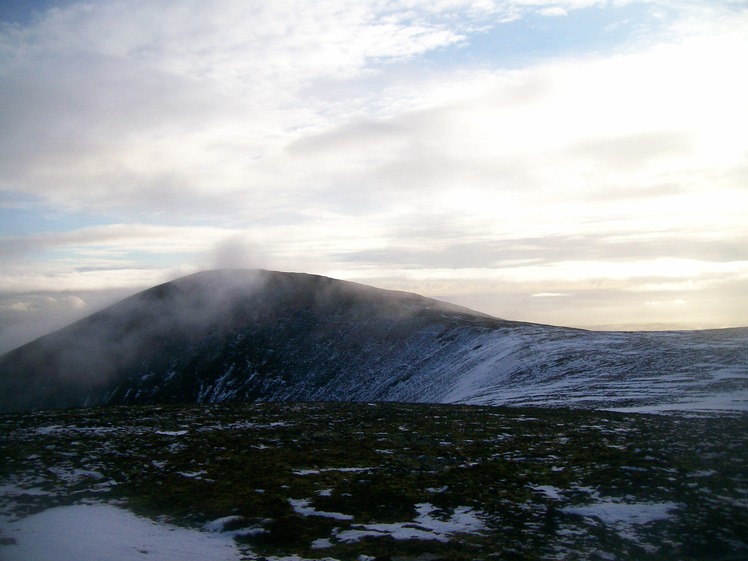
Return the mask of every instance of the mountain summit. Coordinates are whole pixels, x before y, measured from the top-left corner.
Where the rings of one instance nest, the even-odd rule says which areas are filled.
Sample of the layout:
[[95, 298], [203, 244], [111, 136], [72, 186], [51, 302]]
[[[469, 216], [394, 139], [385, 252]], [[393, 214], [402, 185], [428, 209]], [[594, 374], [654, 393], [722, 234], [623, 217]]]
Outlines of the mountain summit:
[[390, 401], [606, 407], [748, 409], [748, 329], [690, 332], [634, 333], [602, 333], [506, 321], [443, 302], [408, 293], [384, 290], [314, 275], [253, 270], [206, 271], [151, 288], [0, 357], [0, 411], [120, 404], [256, 401]]

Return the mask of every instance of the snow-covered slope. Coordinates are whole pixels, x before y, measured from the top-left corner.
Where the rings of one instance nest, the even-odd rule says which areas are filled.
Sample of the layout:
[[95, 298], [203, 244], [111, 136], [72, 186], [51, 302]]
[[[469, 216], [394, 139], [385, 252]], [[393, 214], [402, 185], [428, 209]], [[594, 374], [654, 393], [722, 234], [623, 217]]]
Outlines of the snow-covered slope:
[[544, 326], [520, 326], [504, 337], [498, 336], [503, 328], [486, 338], [485, 348], [478, 349], [473, 357], [476, 366], [467, 370], [443, 401], [479, 404], [544, 405], [570, 405], [584, 407], [654, 411], [671, 409], [748, 410], [748, 329], [666, 332], [595, 332], [548, 328]]
[[554, 405], [607, 408], [683, 409], [748, 409], [748, 329], [687, 332], [637, 333], [602, 333], [504, 321], [460, 307], [408, 293], [387, 291], [313, 275], [261, 271], [226, 270], [200, 273], [156, 287], [0, 357], [0, 411], [105, 404], [245, 401], [249, 400], [455, 402], [477, 404]]

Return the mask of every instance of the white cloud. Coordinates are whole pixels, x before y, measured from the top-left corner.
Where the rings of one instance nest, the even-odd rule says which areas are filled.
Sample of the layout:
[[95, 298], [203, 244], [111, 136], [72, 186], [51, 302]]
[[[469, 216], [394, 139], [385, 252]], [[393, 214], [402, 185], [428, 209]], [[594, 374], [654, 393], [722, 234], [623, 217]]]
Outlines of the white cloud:
[[[369, 4], [343, 7], [333, 3], [253, 3], [226, 1], [219, 4], [191, 3], [178, 6], [157, 3], [113, 1], [52, 11], [34, 27], [24, 30], [9, 28], [0, 42], [6, 91], [5, 133], [0, 158], [6, 170], [3, 180], [5, 189], [18, 185], [60, 203], [94, 202], [98, 205], [143, 205], [166, 208], [196, 193], [226, 194], [263, 183], [263, 168], [252, 163], [295, 137], [292, 131], [320, 123], [319, 108], [314, 109], [315, 82], [323, 80], [322, 88], [335, 87], [335, 83], [361, 74], [371, 62], [406, 58], [463, 40], [461, 35], [425, 15], [415, 21], [388, 21], [387, 15], [398, 10], [377, 11]], [[300, 100], [309, 96], [310, 108]]]
[[114, 253], [122, 253], [136, 251], [146, 251], [156, 253], [188, 253], [203, 252], [219, 239], [236, 232], [229, 229], [208, 227], [174, 227], [162, 225], [134, 224], [111, 224], [111, 225], [91, 227], [60, 233], [43, 234], [5, 239], [0, 254], [27, 253], [56, 249], [69, 250], [95, 250], [103, 248]]
[[27, 312], [32, 309], [30, 304], [26, 302], [13, 302], [13, 303], [2, 306], [3, 311], [22, 312]]
[[228, 268], [246, 268], [250, 269], [259, 268], [269, 268], [267, 260], [258, 244], [245, 234], [238, 234], [226, 238], [220, 241], [212, 250], [209, 255], [208, 263], [208, 267], [217, 269]]
[[563, 17], [568, 15], [568, 12], [566, 8], [559, 6], [552, 6], [550, 7], [539, 9], [539, 13], [544, 16], [555, 17]]
[[719, 278], [713, 278], [696, 280], [690, 279], [686, 280], [651, 282], [631, 286], [627, 290], [634, 292], [688, 292], [701, 291], [706, 289], [713, 288], [724, 283], [727, 279], [721, 277]]
[[53, 309], [62, 310], [79, 310], [86, 307], [86, 302], [78, 296], [74, 295], [34, 295], [23, 300], [4, 303], [0, 303], [0, 310], [18, 312], [30, 312], [42, 310], [48, 311]]
[[645, 302], [645, 306], [651, 306], [655, 307], [664, 306], [682, 306], [687, 304], [687, 301], [682, 299], [673, 299], [675, 300], [661, 301], [649, 301]]
[[[527, 14], [575, 16], [575, 10], [613, 5], [603, 1], [397, 2], [342, 4], [334, 2], [126, 2], [120, 0], [70, 6], [49, 12], [30, 27], [0, 28], [0, 81], [4, 102], [0, 112], [0, 192], [22, 194], [60, 213], [72, 209], [111, 225], [4, 237], [0, 292], [144, 285], [183, 270], [234, 263], [325, 273], [365, 281], [381, 278], [449, 295], [496, 286], [496, 302], [524, 282], [527, 306], [572, 305], [580, 291], [594, 291], [598, 280], [613, 286], [621, 302], [645, 292], [689, 290], [688, 308], [696, 306], [698, 294], [710, 294], [719, 275], [738, 286], [747, 268], [739, 250], [746, 238], [748, 159], [748, 79], [740, 64], [748, 57], [747, 11], [716, 2], [631, 2], [626, 5], [664, 13], [659, 31], [613, 48], [546, 58], [510, 70], [484, 58], [470, 63], [471, 44], [486, 29]], [[530, 298], [534, 294], [565, 294], [565, 298]]]
[[[340, 182], [369, 177], [402, 187], [431, 167], [435, 172], [422, 178], [431, 190], [462, 187], [464, 183], [491, 188], [501, 176], [514, 180], [509, 187], [588, 188], [591, 179], [620, 182], [620, 167], [647, 164], [632, 179], [646, 181], [705, 167], [733, 165], [744, 153], [744, 140], [734, 123], [746, 90], [745, 80], [729, 61], [745, 55], [744, 25], [737, 21], [727, 33], [705, 35], [638, 54], [593, 60], [555, 62], [518, 72], [437, 72], [426, 79], [391, 77], [384, 61], [394, 61], [467, 40], [460, 29], [468, 23], [462, 1], [442, 4], [409, 3], [407, 10], [395, 2], [379, 9], [365, 2], [345, 9], [328, 3], [268, 4], [226, 2], [218, 6], [194, 3], [175, 10], [153, 3], [109, 2], [54, 11], [33, 29], [11, 33], [3, 48], [10, 91], [2, 157], [5, 189], [20, 185], [59, 204], [180, 210], [188, 215], [195, 206], [227, 212], [225, 197], [245, 197], [249, 206], [280, 187], [313, 198], [304, 180], [341, 189]], [[315, 132], [331, 133], [340, 124], [348, 130], [345, 146], [316, 151], [312, 162], [283, 151], [297, 140], [316, 144]], [[478, 21], [513, 7], [574, 10], [591, 2], [515, 2], [484, 5]], [[659, 139], [668, 141], [646, 159], [644, 148], [632, 153], [631, 148]], [[589, 146], [610, 144], [609, 156], [590, 158]], [[401, 127], [377, 139], [367, 132], [390, 125]], [[629, 142], [623, 154], [617, 156], [614, 143]], [[395, 117], [394, 123], [379, 122], [377, 114]], [[402, 114], [409, 109], [424, 109], [423, 114]]]

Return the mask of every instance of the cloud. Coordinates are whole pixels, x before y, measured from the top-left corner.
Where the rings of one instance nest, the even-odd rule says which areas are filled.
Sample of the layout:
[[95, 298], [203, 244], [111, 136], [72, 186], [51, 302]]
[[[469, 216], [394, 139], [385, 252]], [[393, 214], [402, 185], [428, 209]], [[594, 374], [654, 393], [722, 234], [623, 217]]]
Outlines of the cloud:
[[[620, 4], [599, 1], [361, 2], [344, 8], [336, 2], [155, 2], [115, 0], [95, 3], [75, 3], [45, 12], [28, 24], [0, 27], [0, 123], [0, 191], [5, 201], [23, 200], [30, 210], [22, 233], [8, 230], [0, 245], [0, 292], [145, 286], [197, 268], [242, 265], [327, 273], [346, 278], [423, 287], [432, 295], [463, 296], [473, 289], [485, 311], [503, 312], [509, 294], [531, 310], [571, 309], [583, 297], [601, 307], [595, 293], [618, 299], [624, 308], [643, 295], [692, 282], [687, 308], [696, 309], [699, 294], [710, 298], [720, 274], [728, 287], [742, 286], [745, 264], [748, 163], [748, 81], [739, 63], [748, 57], [748, 12], [728, 3], [651, 1]], [[515, 33], [539, 48], [548, 35], [532, 28], [584, 22], [610, 12], [606, 25], [630, 17], [619, 43], [598, 42], [562, 53], [507, 60], [496, 35]], [[542, 293], [569, 294], [563, 298], [531, 298]], [[47, 216], [67, 215], [64, 228]]]
[[[730, 65], [713, 63], [746, 49], [736, 37], [740, 24], [733, 33], [655, 48], [644, 54], [555, 62], [517, 71], [438, 68], [427, 77], [397, 75], [396, 62], [470, 41], [464, 30], [514, 8], [578, 9], [594, 3], [503, 2], [465, 11], [468, 3], [414, 4], [410, 10], [393, 3], [382, 9], [363, 3], [345, 11], [323, 3], [300, 3], [294, 11], [276, 4], [225, 3], [208, 8], [198, 2], [176, 11], [149, 3], [106, 2], [50, 12], [34, 26], [6, 33], [4, 140], [0, 156], [5, 171], [0, 182], [7, 190], [19, 185], [57, 204], [158, 213], [175, 209], [187, 217], [203, 211], [220, 215], [234, 212], [239, 198], [245, 208], [267, 209], [279, 188], [313, 201], [326, 189], [332, 202], [353, 184], [371, 188], [443, 190], [465, 186], [493, 189], [499, 177], [511, 189], [587, 185], [592, 177], [609, 183], [636, 166], [659, 176], [689, 160], [695, 168], [719, 144], [721, 157], [738, 148], [726, 134], [724, 113], [738, 110], [746, 85]], [[727, 103], [709, 108], [716, 120], [693, 112], [715, 93]]]
[[0, 310], [4, 311], [21, 312], [33, 312], [42, 309], [47, 311], [55, 309], [62, 310], [79, 310], [86, 307], [86, 302], [81, 298], [75, 295], [34, 295], [21, 300], [0, 303]]
[[428, 190], [432, 193], [475, 190], [490, 194], [522, 190], [540, 190], [554, 197], [605, 196], [611, 191], [616, 197], [625, 190], [645, 195], [678, 183], [682, 189], [700, 188], [705, 170], [740, 168], [745, 160], [746, 141], [735, 137], [734, 123], [748, 120], [741, 98], [748, 93], [748, 85], [732, 65], [715, 72], [713, 60], [735, 60], [738, 52], [746, 53], [746, 41], [731, 46], [730, 40], [700, 38], [680, 44], [659, 46], [642, 53], [595, 58], [558, 61], [518, 71], [500, 71], [467, 89], [459, 101], [378, 120], [361, 120], [302, 139], [292, 147], [292, 156], [303, 165], [315, 185], [332, 182], [331, 189], [343, 190], [343, 185], [363, 185], [369, 193], [376, 187], [377, 195]]
[[20, 295], [0, 296], [0, 354], [46, 333], [54, 329], [59, 328], [93, 311], [87, 302], [79, 296], [74, 294], [38, 293]]
[[52, 233], [13, 237], [4, 237], [0, 256], [9, 257], [16, 255], [24, 255], [53, 250], [67, 250], [85, 254], [87, 252], [94, 253], [98, 250], [105, 249], [113, 254], [124, 254], [136, 251], [155, 253], [192, 253], [205, 251], [213, 241], [225, 236], [233, 231], [224, 228], [202, 227], [187, 227], [141, 224], [114, 224], [82, 228], [61, 233], [57, 232]]
[[246, 235], [240, 234], [225, 239], [219, 242], [213, 249], [209, 257], [209, 267], [214, 269], [233, 268], [243, 268], [250, 269], [267, 268], [266, 259], [263, 255], [259, 245], [254, 242]]
[[[4, 188], [22, 184], [26, 190], [68, 205], [81, 200], [105, 206], [148, 204], [149, 208], [168, 208], [182, 197], [189, 199], [205, 193], [233, 193], [265, 177], [252, 160], [278, 147], [289, 131], [321, 121], [314, 93], [361, 74], [373, 64], [408, 58], [464, 40], [462, 35], [440, 21], [441, 10], [419, 9], [419, 15], [404, 19], [405, 12], [397, 7], [380, 10], [363, 3], [343, 9], [335, 4], [299, 2], [294, 7], [273, 3], [247, 3], [227, 0], [215, 6], [193, 1], [178, 7], [148, 2], [112, 2], [73, 5], [64, 9], [50, 11], [33, 26], [5, 28], [0, 46], [3, 61], [4, 131], [0, 160], [4, 168]], [[307, 108], [297, 102], [303, 96], [311, 102]]]
[[561, 17], [569, 15], [567, 9], [559, 6], [552, 6], [550, 7], [539, 9], [539, 13], [544, 16], [557, 17]]
[[647, 306], [652, 306], [656, 307], [661, 306], [682, 306], [688, 303], [686, 300], [680, 299], [673, 299], [675, 300], [663, 301], [646, 301], [645, 304]]

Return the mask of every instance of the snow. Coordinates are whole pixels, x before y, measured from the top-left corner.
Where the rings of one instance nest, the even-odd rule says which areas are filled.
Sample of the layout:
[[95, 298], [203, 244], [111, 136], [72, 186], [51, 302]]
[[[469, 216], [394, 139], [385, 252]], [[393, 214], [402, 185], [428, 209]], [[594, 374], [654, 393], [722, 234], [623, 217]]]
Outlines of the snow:
[[609, 501], [605, 501], [585, 506], [562, 508], [564, 512], [598, 519], [606, 524], [615, 525], [640, 525], [669, 518], [671, 512], [677, 509], [678, 505], [672, 502], [662, 503], [624, 503]]
[[60, 431], [65, 429], [60, 425], [53, 425], [46, 427], [41, 427], [36, 429], [35, 433], [44, 436], [53, 434]]
[[306, 499], [289, 499], [289, 502], [296, 513], [305, 516], [315, 516], [335, 519], [340, 520], [352, 520], [353, 516], [340, 513], [332, 512], [319, 511], [310, 505], [310, 500]]
[[672, 512], [678, 509], [679, 505], [673, 502], [657, 503], [625, 503], [612, 500], [602, 500], [598, 502], [584, 506], [572, 506], [561, 509], [564, 513], [580, 515], [606, 525], [615, 530], [621, 538], [637, 543], [648, 551], [652, 550], [652, 545], [642, 542], [638, 533], [645, 526], [650, 523], [671, 518]]
[[201, 384], [197, 398], [197, 403], [203, 403], [207, 402], [218, 403], [227, 401], [235, 397], [239, 390], [238, 388], [231, 388], [236, 382], [234, 370], [234, 365], [231, 365], [224, 373], [211, 384]]
[[310, 547], [312, 549], [325, 549], [334, 547], [329, 538], [320, 538], [313, 541]]
[[223, 517], [214, 520], [205, 524], [203, 527], [206, 531], [217, 532], [223, 532], [225, 529], [225, 527], [234, 523], [241, 522], [244, 520], [244, 517], [235, 515]]
[[548, 498], [554, 500], [559, 500], [563, 499], [561, 494], [561, 490], [551, 485], [540, 485], [536, 486], [531, 486], [532, 489], [538, 491], [544, 495]]
[[343, 467], [339, 468], [333, 468], [311, 469], [301, 469], [293, 470], [293, 474], [302, 476], [319, 474], [325, 472], [341, 472], [348, 473], [365, 472], [378, 469], [375, 467]]
[[[731, 392], [709, 393], [698, 394], [689, 398], [683, 398], [673, 402], [658, 403], [644, 406], [620, 407], [607, 407], [608, 410], [621, 412], [638, 413], [690, 412], [699, 413], [728, 412], [748, 412], [748, 390], [736, 390]], [[675, 386], [672, 393], [677, 394]]]
[[321, 559], [309, 559], [306, 557], [301, 557], [295, 554], [293, 555], [285, 555], [282, 557], [277, 557], [274, 555], [263, 557], [251, 557], [248, 559], [261, 559], [264, 561], [337, 561], [339, 560], [332, 557], [324, 557]]
[[101, 480], [105, 477], [100, 473], [96, 471], [77, 468], [75, 469], [71, 469], [64, 467], [51, 467], [47, 470], [63, 481], [69, 484], [77, 483], [84, 480]]
[[[236, 515], [230, 515], [213, 520], [203, 525], [203, 530], [210, 532], [220, 532], [227, 536], [236, 537], [243, 537], [264, 534], [268, 532], [259, 525], [248, 526], [244, 526], [245, 517]], [[227, 529], [232, 526], [240, 526], [234, 529]]]
[[714, 470], [698, 470], [700, 471], [696, 471], [688, 473], [688, 477], [700, 478], [703, 477], [710, 477], [718, 473]]
[[486, 527], [475, 511], [467, 507], [458, 507], [448, 519], [444, 520], [432, 516], [437, 510], [431, 503], [420, 503], [415, 506], [419, 514], [413, 522], [395, 523], [368, 524], [356, 526], [352, 530], [339, 531], [333, 534], [337, 541], [348, 543], [356, 542], [366, 537], [378, 537], [389, 536], [396, 540], [433, 540], [445, 543], [449, 541], [449, 535], [457, 533], [478, 533]]
[[454, 341], [458, 349], [453, 349], [431, 375], [431, 380], [438, 379], [444, 392], [433, 397], [440, 402], [479, 405], [503, 405], [548, 407], [567, 406], [633, 412], [733, 412], [748, 411], [748, 359], [745, 330], [717, 332], [590, 332], [526, 325], [497, 330]]
[[176, 472], [180, 475], [186, 478], [197, 479], [201, 479], [203, 475], [207, 475], [207, 471], [203, 470], [199, 470], [201, 471], [191, 472]]
[[55, 493], [39, 488], [24, 488], [11, 484], [8, 484], [0, 486], [0, 496], [7, 497], [23, 495], [36, 496], [50, 496]]
[[[386, 401], [553, 407], [559, 406], [628, 411], [748, 411], [748, 328], [683, 332], [597, 332], [503, 321], [465, 310], [443, 313], [445, 304], [435, 303], [431, 309], [419, 297], [413, 296], [413, 315], [403, 315], [400, 302], [396, 314], [389, 313], [390, 305], [380, 307], [379, 296], [371, 301], [363, 295], [352, 308], [327, 307], [333, 300], [319, 299], [300, 317], [285, 307], [284, 287], [268, 293], [268, 302], [256, 302], [264, 311], [246, 318], [264, 342], [264, 352], [275, 353], [284, 375], [274, 373], [247, 357], [247, 331], [219, 334], [206, 332], [202, 342], [133, 367], [132, 379], [98, 389], [87, 388], [80, 398], [92, 405], [115, 401], [121, 404], [140, 392], [142, 402], [157, 401], [171, 383], [197, 384], [196, 401], [217, 403], [255, 399], [267, 401]], [[318, 286], [299, 284], [298, 289], [311, 296]], [[282, 326], [279, 330], [273, 321], [253, 322], [266, 313]], [[307, 325], [319, 326], [320, 331], [312, 338]], [[54, 424], [39, 431], [68, 430]], [[193, 377], [197, 371], [211, 372], [198, 380]], [[212, 366], [214, 358], [221, 360], [222, 368]], [[237, 305], [246, 306], [246, 300], [238, 300]]]
[[242, 557], [230, 535], [202, 532], [154, 522], [137, 516], [128, 511], [112, 505], [93, 504], [53, 508], [14, 522], [4, 521], [0, 527], [4, 537], [15, 540], [15, 544], [0, 546], [0, 558], [4, 561], [49, 561], [51, 552], [55, 561], [174, 561], [178, 559], [199, 559], [203, 561], [239, 561]]

